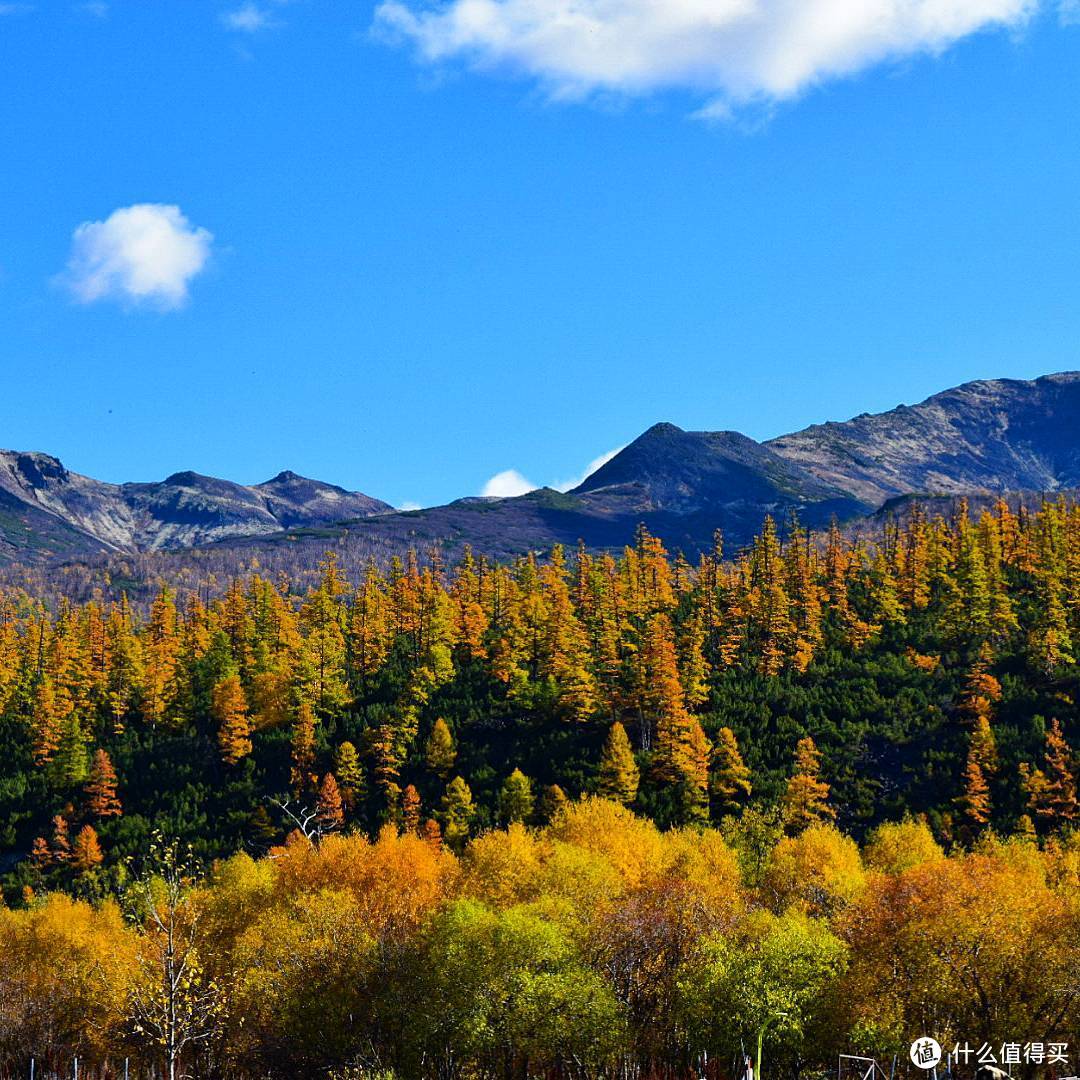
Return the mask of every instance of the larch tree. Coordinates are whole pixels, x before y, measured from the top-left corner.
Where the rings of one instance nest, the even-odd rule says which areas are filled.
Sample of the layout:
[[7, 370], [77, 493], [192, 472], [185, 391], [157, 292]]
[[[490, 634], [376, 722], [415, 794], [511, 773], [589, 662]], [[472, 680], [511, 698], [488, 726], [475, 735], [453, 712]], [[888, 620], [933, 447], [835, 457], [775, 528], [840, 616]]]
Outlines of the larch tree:
[[82, 827], [76, 836], [72, 849], [70, 862], [73, 867], [81, 873], [88, 874], [100, 866], [104, 858], [97, 833], [91, 825], [87, 824]]
[[456, 850], [460, 850], [468, 838], [475, 809], [471, 790], [462, 777], [456, 776], [448, 785], [442, 800], [443, 836], [447, 844]]
[[972, 830], [977, 831], [990, 822], [991, 802], [989, 789], [983, 769], [980, 765], [976, 751], [973, 746], [969, 752], [963, 776], [963, 791], [954, 801], [963, 814], [967, 824]]
[[420, 831], [421, 808], [421, 800], [420, 795], [415, 785], [409, 784], [405, 788], [402, 795], [401, 808], [401, 824], [402, 832], [407, 835], [418, 835]]
[[751, 774], [742, 757], [735, 734], [731, 728], [725, 726], [719, 730], [713, 756], [712, 790], [716, 797], [721, 814], [728, 815], [738, 813], [746, 804], [752, 791]]
[[708, 745], [700, 725], [687, 709], [677, 667], [675, 648], [670, 621], [665, 614], [656, 614], [648, 623], [645, 645], [645, 687], [643, 696], [649, 716], [655, 724], [654, 769], [658, 778], [676, 787], [684, 809], [700, 806], [702, 796], [707, 793], [708, 763]]
[[49, 866], [53, 861], [53, 857], [47, 840], [43, 836], [39, 836], [34, 839], [31, 850], [30, 859], [31, 865], [35, 871], [41, 872]]
[[34, 763], [44, 765], [51, 761], [59, 746], [61, 734], [61, 721], [52, 680], [46, 677], [35, 687], [32, 720], [32, 738]]
[[319, 788], [316, 803], [317, 819], [323, 833], [331, 832], [341, 827], [344, 822], [344, 816], [343, 803], [337, 780], [332, 772], [328, 772], [324, 776]]
[[337, 748], [334, 761], [334, 771], [346, 808], [353, 810], [365, 794], [364, 776], [358, 752], [354, 744], [349, 741], [343, 741]]
[[565, 811], [570, 804], [570, 800], [561, 786], [557, 784], [552, 784], [545, 787], [540, 802], [540, 815], [545, 822], [552, 823]]
[[71, 847], [70, 832], [67, 820], [62, 815], [55, 815], [52, 822], [53, 828], [51, 845], [52, 861], [65, 864], [71, 858]]
[[1045, 771], [1047, 782], [1047, 801], [1054, 817], [1060, 824], [1070, 823], [1077, 817], [1078, 809], [1075, 769], [1075, 756], [1065, 738], [1059, 721], [1054, 718], [1046, 734], [1045, 761]]
[[299, 793], [313, 784], [313, 771], [315, 759], [315, 715], [310, 703], [305, 697], [300, 703], [294, 715], [291, 736], [291, 760], [290, 783], [294, 792]]
[[215, 684], [212, 691], [212, 714], [218, 726], [218, 742], [223, 762], [228, 765], [235, 765], [252, 751], [251, 728], [246, 699], [239, 675], [233, 673]]
[[122, 815], [122, 805], [117, 792], [118, 785], [116, 773], [108, 753], [102, 748], [95, 753], [87, 782], [84, 791], [87, 800], [86, 809], [91, 816], [98, 819]]
[[811, 736], [806, 736], [798, 741], [794, 756], [794, 772], [788, 781], [783, 801], [783, 814], [786, 825], [794, 831], [800, 831], [813, 824], [835, 818], [835, 810], [828, 805], [829, 785], [820, 778], [821, 766], [821, 754]]
[[599, 766], [597, 792], [603, 797], [628, 805], [636, 798], [640, 780], [640, 773], [624, 726], [617, 720], [611, 727], [604, 745]]
[[437, 717], [425, 745], [425, 758], [428, 768], [436, 775], [444, 779], [449, 775], [457, 756], [453, 738], [449, 728], [444, 719]]
[[692, 718], [687, 743], [687, 765], [681, 790], [682, 814], [685, 821], [701, 824], [707, 822], [709, 817], [709, 800], [708, 796], [709, 774], [709, 765], [712, 747], [700, 723], [696, 718]]

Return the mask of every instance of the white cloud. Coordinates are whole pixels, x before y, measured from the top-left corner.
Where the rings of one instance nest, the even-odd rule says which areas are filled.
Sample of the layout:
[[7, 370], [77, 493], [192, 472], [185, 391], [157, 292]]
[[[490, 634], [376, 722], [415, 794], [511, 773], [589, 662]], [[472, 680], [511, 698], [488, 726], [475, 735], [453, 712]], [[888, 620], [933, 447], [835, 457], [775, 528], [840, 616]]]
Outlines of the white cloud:
[[1058, 7], [1059, 18], [1062, 24], [1068, 26], [1080, 25], [1080, 0], [1060, 0]]
[[707, 111], [720, 115], [732, 105], [789, 99], [822, 80], [853, 74], [872, 65], [921, 54], [939, 54], [963, 38], [979, 31], [1019, 26], [1036, 11], [1041, 0], [441, 0], [432, 7], [415, 0], [382, 0], [376, 11], [376, 28], [413, 42], [422, 61], [434, 63], [460, 58], [480, 68], [505, 69], [536, 78], [555, 97], [581, 98], [597, 92], [632, 95], [673, 88], [694, 90], [711, 101]]
[[587, 478], [612, 459], [625, 448], [625, 444], [608, 451], [592, 460], [585, 468], [583, 472], [573, 479], [554, 485], [557, 490], [565, 492], [571, 490], [581, 484]]
[[413, 501], [405, 501], [397, 509], [404, 512], [416, 511], [423, 508], [420, 503]]
[[535, 490], [536, 486], [515, 469], [508, 469], [494, 475], [486, 482], [481, 492], [483, 497], [498, 497], [502, 498], [517, 496]]
[[187, 299], [189, 282], [203, 269], [209, 259], [213, 237], [206, 229], [193, 226], [176, 205], [137, 204], [115, 210], [106, 220], [83, 223], [74, 231], [71, 254], [63, 280], [78, 300], [86, 304], [105, 299], [117, 299], [133, 303], [146, 303], [165, 309], [180, 307]]
[[[537, 485], [515, 469], [507, 469], [492, 476], [485, 484], [481, 492], [481, 496], [506, 498], [522, 495], [537, 489]], [[625, 446], [620, 446], [593, 459], [578, 476], [550, 485], [559, 491], [566, 492], [578, 486], [589, 476], [619, 453]]]
[[109, 12], [108, 3], [103, 0], [88, 0], [90, 1], [76, 5], [76, 10], [80, 11], [97, 19], [107, 19]]
[[269, 4], [261, 4], [250, 0], [246, 1], [235, 8], [222, 13], [221, 22], [229, 29], [244, 33], [253, 34], [280, 26], [281, 22], [275, 15], [272, 8], [284, 6], [290, 0], [269, 0]]

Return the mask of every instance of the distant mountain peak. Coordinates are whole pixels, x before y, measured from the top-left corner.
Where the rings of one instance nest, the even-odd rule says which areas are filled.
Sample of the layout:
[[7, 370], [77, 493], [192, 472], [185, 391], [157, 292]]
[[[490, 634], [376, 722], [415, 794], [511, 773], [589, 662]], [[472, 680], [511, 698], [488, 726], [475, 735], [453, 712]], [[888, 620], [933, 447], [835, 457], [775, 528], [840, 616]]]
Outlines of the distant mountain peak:
[[308, 479], [290, 470], [283, 470], [268, 480], [256, 486], [263, 487], [285, 484], [306, 480]]
[[285, 472], [266, 484], [251, 487], [186, 470], [175, 472], [159, 483], [108, 484], [68, 471], [56, 457], [36, 452], [0, 451], [0, 500], [6, 517], [0, 517], [0, 558], [20, 548], [45, 554], [102, 551], [138, 551], [195, 546], [218, 540], [279, 532], [298, 526], [320, 526], [390, 511], [389, 505], [371, 497]]
[[209, 482], [213, 482], [213, 478], [208, 477], [190, 470], [173, 473], [164, 479], [163, 483], [167, 485], [183, 487], [195, 487], [203, 485]]

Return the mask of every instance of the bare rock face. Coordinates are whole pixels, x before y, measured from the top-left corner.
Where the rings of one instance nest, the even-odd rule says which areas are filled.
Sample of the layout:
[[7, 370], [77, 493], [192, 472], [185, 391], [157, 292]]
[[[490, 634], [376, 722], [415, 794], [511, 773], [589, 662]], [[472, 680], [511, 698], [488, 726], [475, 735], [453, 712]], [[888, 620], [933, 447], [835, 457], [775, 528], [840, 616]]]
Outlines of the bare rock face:
[[389, 505], [371, 497], [285, 472], [265, 483], [250, 487], [189, 472], [177, 473], [158, 483], [108, 484], [68, 471], [59, 460], [46, 454], [0, 451], [0, 530], [10, 558], [23, 549], [29, 554], [74, 554], [104, 551], [132, 552], [190, 547], [224, 539], [275, 533], [295, 526], [316, 526], [390, 511]]
[[846, 422], [817, 425], [766, 443], [771, 450], [826, 483], [837, 486], [863, 502], [879, 505], [892, 496], [919, 492], [953, 494], [965, 492], [1052, 491], [1080, 486], [1080, 372], [1067, 372], [1028, 381], [1007, 380], [977, 381], [940, 393], [913, 407], [901, 406], [885, 414], [859, 416]]

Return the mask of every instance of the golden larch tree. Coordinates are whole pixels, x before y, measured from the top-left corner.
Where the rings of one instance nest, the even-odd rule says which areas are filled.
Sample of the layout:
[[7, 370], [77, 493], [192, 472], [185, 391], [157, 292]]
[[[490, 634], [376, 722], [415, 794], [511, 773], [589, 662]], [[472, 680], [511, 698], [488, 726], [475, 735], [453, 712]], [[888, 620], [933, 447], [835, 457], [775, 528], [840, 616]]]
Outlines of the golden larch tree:
[[821, 754], [811, 736], [806, 736], [798, 741], [794, 756], [794, 772], [788, 781], [783, 801], [783, 813], [785, 822], [792, 831], [800, 831], [810, 825], [835, 818], [835, 810], [827, 804], [830, 786], [820, 778], [821, 764]]
[[235, 765], [252, 751], [251, 728], [246, 699], [239, 675], [232, 674], [219, 681], [212, 689], [212, 714], [218, 726], [218, 741], [222, 759], [228, 765]]
[[115, 769], [107, 752], [103, 749], [98, 749], [94, 755], [88, 780], [84, 789], [87, 802], [86, 806], [88, 814], [98, 819], [122, 815], [122, 805], [118, 795], [118, 783]]
[[599, 766], [597, 792], [603, 797], [628, 805], [636, 798], [640, 780], [640, 773], [624, 726], [618, 721], [612, 724], [604, 745]]

